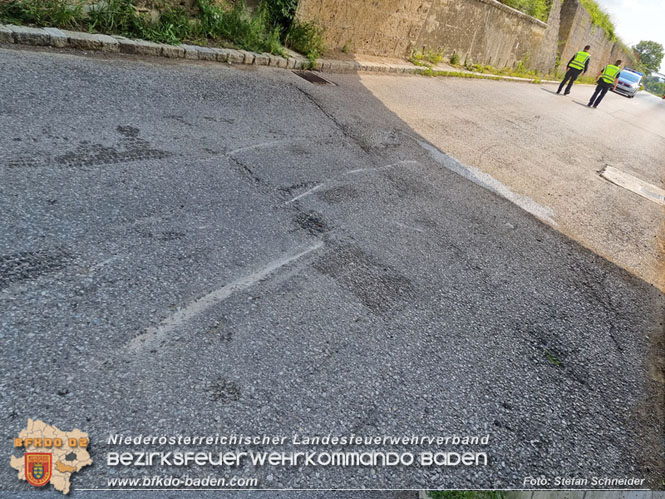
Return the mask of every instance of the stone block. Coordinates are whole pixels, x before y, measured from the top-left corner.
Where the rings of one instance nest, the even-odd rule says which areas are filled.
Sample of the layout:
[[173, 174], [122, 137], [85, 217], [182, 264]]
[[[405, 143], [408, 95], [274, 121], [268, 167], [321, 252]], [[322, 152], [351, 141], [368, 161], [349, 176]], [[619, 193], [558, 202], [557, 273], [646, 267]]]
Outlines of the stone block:
[[244, 55], [244, 64], [253, 64], [256, 56], [256, 54], [252, 52], [241, 50], [237, 51], [241, 53]]
[[230, 53], [230, 49], [222, 48], [218, 48], [217, 50], [216, 48], [217, 57], [217, 61], [220, 62], [224, 63], [228, 62], [229, 55]]
[[162, 50], [161, 54], [166, 57], [171, 58], [185, 58], [185, 50], [182, 46], [178, 45], [174, 45], [162, 44]]
[[197, 60], [199, 57], [199, 50], [198, 52], [199, 47], [197, 46], [185, 44], [181, 44], [180, 46], [184, 49], [185, 53], [185, 58], [190, 59]]
[[265, 54], [257, 54], [256, 56], [255, 54], [254, 64], [257, 65], [265, 66], [269, 65], [269, 57]]
[[117, 52], [120, 50], [119, 41], [115, 38], [107, 35], [97, 34], [93, 34], [63, 30], [61, 31], [68, 36], [69, 47], [87, 50], [98, 50], [108, 52]]
[[9, 25], [8, 27], [12, 30], [14, 42], [22, 44], [41, 46], [49, 46], [51, 42], [51, 36], [45, 31], [43, 29], [37, 28]]
[[212, 48], [204, 47], [199, 47], [199, 60], [216, 61], [217, 61], [217, 54], [218, 56], [216, 49]]
[[231, 49], [227, 49], [229, 50], [229, 54], [227, 62], [234, 64], [243, 64], [245, 58], [244, 54], [237, 50]]
[[136, 43], [135, 53], [141, 55], [154, 56], [158, 56], [162, 55], [164, 45], [144, 40], [134, 40]]
[[0, 42], [9, 43], [14, 43], [14, 37], [13, 32], [8, 26], [0, 25]]
[[51, 46], [59, 48], [67, 47], [69, 44], [68, 37], [62, 30], [55, 28], [48, 27], [43, 29], [49, 34], [51, 41]]
[[118, 42], [119, 46], [119, 50], [121, 53], [134, 54], [136, 53], [137, 42], [122, 36], [115, 35], [113, 36]]

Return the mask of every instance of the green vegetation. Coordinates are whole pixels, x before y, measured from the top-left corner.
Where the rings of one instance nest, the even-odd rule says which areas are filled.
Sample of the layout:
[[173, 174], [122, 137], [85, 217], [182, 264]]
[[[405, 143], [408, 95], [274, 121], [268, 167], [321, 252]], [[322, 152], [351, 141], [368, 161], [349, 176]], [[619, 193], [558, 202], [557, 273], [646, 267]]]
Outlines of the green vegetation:
[[590, 15], [594, 25], [603, 29], [611, 41], [616, 41], [617, 37], [615, 33], [615, 28], [609, 15], [599, 7], [595, 0], [580, 0], [581, 4]]
[[539, 78], [543, 75], [536, 71], [527, 69], [521, 60], [514, 69], [508, 67], [499, 69], [489, 65], [472, 64], [467, 66], [468, 70], [479, 73], [490, 74], [500, 76], [506, 76], [533, 79]]
[[435, 51], [431, 49], [427, 49], [423, 46], [423, 50], [413, 51], [410, 58], [410, 62], [416, 65], [429, 67], [441, 63], [443, 60], [443, 51], [439, 50]]
[[282, 28], [283, 32], [287, 33], [294, 19], [297, 6], [299, 0], [265, 0], [262, 5], [267, 11], [270, 21], [273, 26], [278, 26]]
[[322, 30], [312, 23], [301, 22], [296, 19], [290, 27], [285, 42], [288, 47], [301, 53], [306, 54], [312, 63], [324, 53], [325, 47]]
[[645, 78], [644, 86], [647, 91], [662, 98], [665, 94], [665, 82], [661, 82], [655, 77], [649, 76]]
[[648, 73], [654, 71], [658, 71], [665, 54], [665, 50], [662, 44], [652, 41], [643, 40], [633, 47], [634, 51], [638, 56], [643, 69]]
[[70, 4], [70, 2], [63, 0], [45, 0], [39, 1], [15, 0], [17, 1], [0, 2], [0, 22], [20, 25], [25, 24], [31, 24], [43, 26], [55, 26], [67, 29], [71, 29], [80, 28], [83, 16], [82, 3]]
[[460, 61], [459, 56], [455, 51], [450, 58], [450, 64], [454, 66], [455, 66], [459, 65]]
[[589, 74], [578, 77], [578, 78], [575, 82], [575, 84], [585, 84], [594, 85], [597, 83], [598, 77], [597, 75], [592, 75]]
[[521, 11], [531, 16], [543, 21], [547, 21], [552, 4], [552, 0], [498, 0], [502, 3], [508, 6]]
[[[433, 77], [453, 77], [471, 79], [482, 79], [499, 81], [503, 79], [503, 76], [488, 74], [471, 73], [460, 71], [444, 71], [434, 70], [430, 67], [428, 67], [420, 74]], [[542, 81], [538, 76], [527, 81], [534, 84], [542, 83]]]
[[546, 350], [544, 350], [544, 354], [548, 361], [557, 366], [561, 366], [561, 361], [552, 354]]
[[196, 0], [195, 7], [191, 13], [183, 8], [170, 8], [162, 10], [156, 22], [136, 9], [135, 0], [100, 0], [92, 3], [87, 11], [83, 7], [83, 0], [0, 0], [0, 22], [23, 25], [46, 26], [125, 36], [172, 44], [191, 42], [204, 45], [233, 46], [251, 51], [283, 54], [283, 43], [315, 59], [323, 54], [324, 48], [321, 32], [315, 25], [293, 22], [297, 0], [263, 0], [255, 11], [250, 11], [243, 0], [219, 5], [210, 0]]
[[505, 495], [501, 492], [491, 491], [431, 491], [427, 494], [433, 499], [503, 499]]

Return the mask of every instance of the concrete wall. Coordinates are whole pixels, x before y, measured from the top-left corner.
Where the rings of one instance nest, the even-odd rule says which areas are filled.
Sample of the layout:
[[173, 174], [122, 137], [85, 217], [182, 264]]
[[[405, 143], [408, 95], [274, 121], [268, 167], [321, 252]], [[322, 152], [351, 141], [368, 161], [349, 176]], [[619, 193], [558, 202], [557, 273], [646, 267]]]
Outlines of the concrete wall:
[[296, 16], [302, 20], [315, 22], [325, 28], [325, 40], [328, 48], [333, 50], [347, 47], [354, 52], [372, 55], [396, 57], [404, 57], [408, 55], [416, 41], [431, 6], [433, 0], [300, 0]]
[[[499, 67], [514, 67], [520, 60], [534, 69], [548, 71], [554, 67], [558, 33], [558, 15], [552, 15], [553, 26], [540, 21], [494, 0], [435, 0], [415, 46], [423, 46], [443, 49], [444, 55], [450, 57], [455, 51], [463, 62], [467, 61]], [[558, 9], [552, 9], [553, 13], [558, 14]], [[560, 4], [560, 0], [555, 0], [555, 4]]]
[[604, 30], [599, 27], [593, 25], [590, 14], [582, 7], [578, 0], [566, 0], [562, 5], [559, 35], [560, 71], [564, 70], [571, 57], [578, 51], [583, 49], [585, 45], [591, 45], [591, 57], [588, 74], [594, 76], [599, 73], [603, 66], [618, 59], [622, 59], [627, 66], [635, 66], [635, 59], [632, 53], [627, 52], [616, 42], [610, 41]]
[[329, 49], [337, 50], [347, 47], [354, 52], [372, 55], [406, 58], [415, 49], [425, 48], [443, 51], [447, 58], [456, 52], [461, 60], [501, 67], [513, 67], [522, 60], [527, 67], [547, 73], [554, 69], [558, 50], [562, 69], [573, 54], [588, 44], [593, 45], [591, 71], [597, 71], [610, 60], [633, 61], [632, 55], [625, 53], [619, 44], [609, 41], [604, 31], [591, 23], [591, 17], [581, 6], [578, 0], [554, 0], [548, 21], [544, 23], [495, 0], [300, 0], [297, 15], [299, 19], [316, 23], [325, 28], [325, 39]]

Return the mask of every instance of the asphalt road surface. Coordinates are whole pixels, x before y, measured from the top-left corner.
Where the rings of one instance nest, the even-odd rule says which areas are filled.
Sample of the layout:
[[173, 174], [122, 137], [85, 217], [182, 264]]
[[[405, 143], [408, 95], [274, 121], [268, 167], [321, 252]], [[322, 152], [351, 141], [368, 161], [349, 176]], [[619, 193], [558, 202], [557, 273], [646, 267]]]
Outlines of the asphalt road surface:
[[402, 78], [363, 75], [362, 83], [378, 98], [423, 137], [465, 164], [476, 167], [545, 208], [547, 216], [541, 218], [575, 240], [665, 291], [665, 219], [663, 206], [605, 180], [598, 174], [608, 165], [661, 188], [665, 187], [665, 101], [644, 91], [632, 99], [609, 92], [596, 110], [586, 106], [595, 88], [590, 85], [576, 85], [570, 96], [556, 95], [557, 85], [520, 85], [504, 82], [431, 78], [410, 79], [409, 92], [404, 92]]
[[[644, 487], [662, 487], [663, 455], [662, 377], [654, 351], [662, 341], [664, 297], [654, 286], [596, 254], [535, 217], [543, 205], [469, 169], [433, 145], [380, 101], [356, 75], [332, 75], [337, 86], [316, 86], [284, 70], [107, 58], [0, 49], [0, 318], [3, 357], [0, 374], [0, 427], [6, 464], [0, 467], [0, 487], [4, 492], [32, 490], [8, 465], [14, 438], [32, 417], [66, 430], [78, 428], [90, 434], [93, 464], [71, 477], [74, 489], [109, 488], [108, 479], [166, 475], [254, 477], [258, 488], [520, 488], [526, 476], [645, 478]], [[232, 469], [106, 466], [106, 452], [175, 449], [113, 446], [106, 441], [110, 435], [255, 435], [418, 436], [489, 435], [489, 445], [345, 446], [342, 451], [487, 452], [487, 466], [241, 467]], [[330, 446], [239, 446], [246, 451], [331, 451]], [[534, 87], [542, 99], [554, 98], [533, 86], [481, 82], [484, 93]], [[396, 78], [405, 96], [422, 84], [422, 77]], [[453, 97], [430, 102], [443, 115], [456, 103]], [[461, 94], [477, 82], [454, 82]]]

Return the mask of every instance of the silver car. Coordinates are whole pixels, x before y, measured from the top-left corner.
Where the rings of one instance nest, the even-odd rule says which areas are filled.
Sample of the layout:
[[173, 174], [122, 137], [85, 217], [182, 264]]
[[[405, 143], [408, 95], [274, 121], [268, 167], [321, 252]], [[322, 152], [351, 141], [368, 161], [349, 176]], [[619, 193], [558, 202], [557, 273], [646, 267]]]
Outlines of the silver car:
[[627, 68], [622, 70], [618, 77], [618, 82], [615, 90], [614, 91], [630, 98], [634, 98], [638, 91], [643, 77], [642, 73]]

